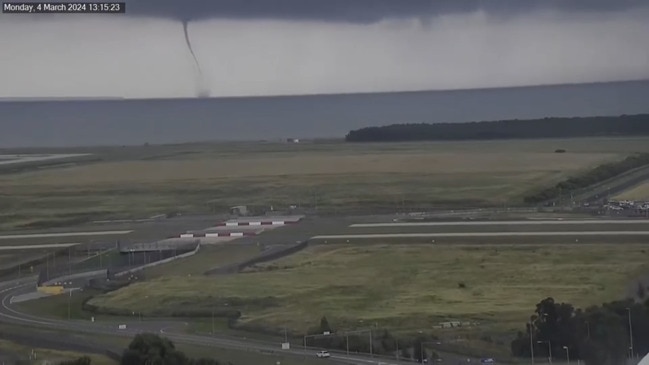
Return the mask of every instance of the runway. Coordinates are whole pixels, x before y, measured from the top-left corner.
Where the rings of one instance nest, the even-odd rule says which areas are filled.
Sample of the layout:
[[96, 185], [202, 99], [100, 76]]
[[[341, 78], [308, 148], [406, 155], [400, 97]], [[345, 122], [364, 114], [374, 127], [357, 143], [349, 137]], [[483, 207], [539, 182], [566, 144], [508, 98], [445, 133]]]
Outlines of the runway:
[[39, 238], [64, 237], [89, 236], [105, 236], [120, 235], [124, 235], [134, 232], [131, 230], [124, 230], [120, 231], [104, 231], [82, 232], [72, 232], [50, 233], [19, 234], [5, 235], [0, 235], [0, 240], [9, 239]]
[[350, 228], [365, 228], [388, 227], [409, 227], [432, 226], [493, 226], [540, 225], [608, 225], [612, 224], [621, 225], [649, 225], [649, 220], [645, 219], [623, 219], [615, 220], [593, 219], [581, 219], [579, 220], [529, 220], [507, 221], [459, 221], [437, 222], [403, 222], [381, 223], [367, 223], [351, 224]]
[[[396, 215], [380, 216], [346, 217], [309, 217], [298, 224], [292, 224], [254, 236], [244, 237], [233, 240], [230, 244], [247, 244], [258, 243], [268, 246], [276, 244], [292, 244], [299, 241], [412, 238], [419, 239], [438, 239], [461, 242], [465, 239], [480, 239], [484, 244], [488, 238], [493, 242], [504, 242], [515, 238], [517, 243], [539, 237], [535, 242], [556, 241], [566, 243], [594, 240], [610, 241], [631, 240], [645, 241], [649, 234], [649, 220], [551, 220], [495, 221], [417, 222], [394, 222]], [[309, 348], [296, 348], [281, 351], [280, 344], [237, 338], [221, 335], [205, 336], [182, 333], [182, 327], [176, 322], [150, 320], [129, 322], [126, 330], [119, 330], [116, 325], [103, 322], [71, 321], [49, 319], [18, 312], [9, 303], [12, 296], [32, 290], [36, 281], [32, 280], [0, 284], [0, 321], [25, 325], [93, 334], [131, 337], [140, 332], [145, 331], [162, 333], [175, 342], [239, 350], [249, 350], [313, 357], [319, 349]], [[20, 243], [44, 239], [57, 241], [73, 235], [88, 241], [138, 240], [143, 238], [164, 239], [170, 232], [179, 233], [215, 226], [214, 217], [203, 217], [193, 220], [186, 217], [181, 220], [168, 219], [155, 222], [120, 224], [107, 224], [102, 231], [92, 232], [88, 229], [64, 233], [60, 229], [48, 232], [32, 232], [25, 235], [9, 235], [0, 237], [22, 236]], [[364, 356], [349, 356], [344, 353], [332, 351], [332, 362], [361, 364], [402, 364], [394, 359]], [[127, 232], [102, 235], [86, 235], [90, 233]], [[444, 354], [445, 359], [460, 358], [455, 355]]]
[[454, 233], [407, 233], [385, 234], [360, 234], [338, 235], [325, 235], [315, 236], [311, 238], [319, 240], [326, 239], [350, 239], [373, 238], [397, 238], [420, 237], [424, 238], [433, 237], [511, 237], [523, 237], [546, 236], [612, 236], [649, 236], [649, 231], [573, 231], [553, 232], [540, 231], [536, 232], [476, 232]]

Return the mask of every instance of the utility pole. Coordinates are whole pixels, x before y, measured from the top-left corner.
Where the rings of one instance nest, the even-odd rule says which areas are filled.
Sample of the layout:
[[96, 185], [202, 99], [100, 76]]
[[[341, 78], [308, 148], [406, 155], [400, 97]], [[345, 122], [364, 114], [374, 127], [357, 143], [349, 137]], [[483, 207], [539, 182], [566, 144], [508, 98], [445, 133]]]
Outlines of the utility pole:
[[395, 339], [396, 353], [396, 360], [398, 363], [399, 359], [399, 352], [398, 339]]
[[552, 354], [551, 341], [536, 341], [539, 343], [547, 343], [548, 347], [548, 349], [549, 363], [552, 364]]
[[529, 333], [530, 339], [530, 346], [531, 360], [531, 364], [533, 365], [535, 364], [534, 355], [533, 333], [533, 322], [531, 318], [530, 319]]
[[563, 346], [563, 348], [566, 352], [567, 364], [570, 365], [570, 363], [569, 348], [567, 346]]
[[212, 332], [212, 336], [214, 336], [215, 332], [215, 317], [214, 308], [212, 308], [211, 316]]
[[629, 331], [630, 344], [629, 348], [630, 352], [630, 358], [634, 358], [633, 339], [632, 323], [631, 316], [631, 308], [627, 307], [626, 309], [628, 313]]
[[68, 310], [68, 320], [71, 320], [71, 305], [72, 291], [73, 290], [69, 289]]

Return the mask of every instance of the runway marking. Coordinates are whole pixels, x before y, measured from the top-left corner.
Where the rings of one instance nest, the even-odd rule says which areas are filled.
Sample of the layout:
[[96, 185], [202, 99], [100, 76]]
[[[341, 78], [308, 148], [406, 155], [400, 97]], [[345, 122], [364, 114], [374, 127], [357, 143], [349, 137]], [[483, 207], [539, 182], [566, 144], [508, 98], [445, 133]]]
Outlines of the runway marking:
[[396, 238], [419, 237], [496, 237], [519, 236], [618, 236], [649, 235], [649, 231], [569, 231], [567, 232], [475, 232], [453, 233], [407, 233], [385, 234], [363, 234], [341, 235], [323, 235], [310, 237], [312, 239], [345, 239], [368, 238]]
[[19, 250], [37, 249], [58, 248], [62, 248], [75, 246], [81, 243], [55, 243], [53, 244], [28, 245], [0, 246], [0, 251]]
[[4, 235], [0, 236], [0, 239], [11, 239], [34, 238], [62, 237], [81, 236], [109, 235], [120, 235], [127, 234], [133, 232], [133, 230], [125, 230], [123, 231], [106, 231], [84, 232], [76, 232], [54, 233], [28, 234], [18, 235]]
[[573, 224], [577, 225], [582, 224], [649, 224], [649, 220], [600, 220], [594, 219], [592, 220], [546, 220], [512, 221], [463, 221], [441, 222], [402, 222], [380, 223], [365, 223], [353, 224], [348, 227], [355, 228], [390, 227], [424, 226], [473, 226], [496, 225], [545, 225], [549, 224], [556, 225], [569, 225]]

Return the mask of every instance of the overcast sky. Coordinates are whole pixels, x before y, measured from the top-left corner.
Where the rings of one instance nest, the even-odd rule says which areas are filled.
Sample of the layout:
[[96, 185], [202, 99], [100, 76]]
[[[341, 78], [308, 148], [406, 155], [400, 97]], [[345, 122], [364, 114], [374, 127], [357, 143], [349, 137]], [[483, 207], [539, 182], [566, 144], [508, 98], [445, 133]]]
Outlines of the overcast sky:
[[[641, 79], [649, 79], [649, 3], [636, 0], [232, 0], [127, 0], [127, 15], [0, 15], [0, 98], [27, 97], [127, 97], [142, 98], [195, 96], [200, 89], [207, 89], [212, 96], [233, 96], [476, 88]], [[185, 41], [182, 21], [188, 21], [188, 34], [202, 70], [198, 75]]]

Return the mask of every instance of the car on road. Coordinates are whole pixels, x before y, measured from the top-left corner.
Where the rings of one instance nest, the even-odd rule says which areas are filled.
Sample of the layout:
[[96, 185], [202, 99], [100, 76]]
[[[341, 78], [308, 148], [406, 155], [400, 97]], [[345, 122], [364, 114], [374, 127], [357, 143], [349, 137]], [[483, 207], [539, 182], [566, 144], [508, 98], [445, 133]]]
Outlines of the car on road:
[[315, 355], [319, 358], [329, 358], [331, 356], [329, 352], [327, 351], [320, 351]]

